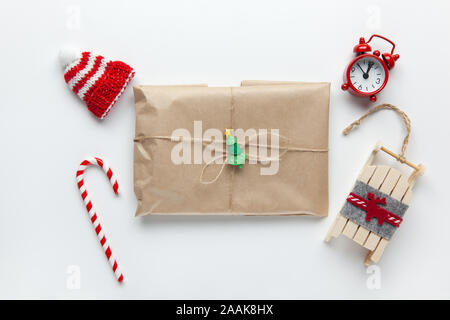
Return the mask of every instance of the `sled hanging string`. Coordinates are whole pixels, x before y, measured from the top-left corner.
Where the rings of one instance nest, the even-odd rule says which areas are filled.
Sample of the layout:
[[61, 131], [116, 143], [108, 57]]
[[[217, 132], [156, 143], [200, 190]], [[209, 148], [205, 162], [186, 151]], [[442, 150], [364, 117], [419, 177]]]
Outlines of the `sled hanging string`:
[[423, 167], [419, 165], [416, 165], [406, 160], [405, 155], [409, 140], [411, 129], [411, 122], [407, 114], [401, 110], [397, 107], [391, 104], [381, 104], [371, 109], [365, 114], [358, 119], [353, 122], [343, 130], [343, 135], [348, 135], [352, 129], [360, 125], [362, 121], [370, 115], [380, 110], [392, 110], [398, 113], [402, 118], [405, 124], [406, 130], [406, 134], [404, 138], [400, 154], [397, 154], [388, 149], [383, 146], [380, 147], [380, 149], [396, 159], [396, 160], [409, 166], [417, 171], [423, 170]]

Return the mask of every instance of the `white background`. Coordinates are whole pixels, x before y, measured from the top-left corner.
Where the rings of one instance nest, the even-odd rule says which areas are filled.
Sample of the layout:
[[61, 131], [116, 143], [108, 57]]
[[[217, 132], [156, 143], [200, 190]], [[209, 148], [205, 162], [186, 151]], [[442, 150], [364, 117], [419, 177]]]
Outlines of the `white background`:
[[[311, 298], [450, 298], [450, 233], [448, 149], [449, 127], [450, 1], [235, 1], [56, 1], [2, 1], [0, 11], [1, 49], [0, 112], [0, 298], [52, 298], [63, 299], [96, 298], [290, 299]], [[136, 201], [133, 191], [133, 144], [135, 116], [132, 91], [128, 89], [104, 122], [95, 119], [65, 83], [57, 58], [58, 50], [65, 45], [75, 45], [84, 50], [94, 50], [111, 59], [121, 59], [134, 67], [137, 75], [131, 84], [207, 83], [211, 85], [237, 85], [244, 79], [331, 81], [329, 186], [330, 204], [329, 218], [295, 217], [134, 217]], [[356, 131], [345, 138], [340, 131], [367, 110], [372, 103], [340, 91], [342, 71], [353, 56], [352, 49], [360, 36], [385, 35], [397, 42], [397, 52], [401, 55], [379, 100], [397, 105], [408, 113], [412, 121], [412, 133], [407, 155], [411, 161], [425, 164], [428, 172], [417, 184], [413, 201], [402, 226], [386, 250], [377, 270], [382, 286], [374, 291], [366, 282], [370, 277], [362, 263], [366, 251], [343, 236], [326, 245], [322, 240], [374, 144], [379, 140], [398, 152], [405, 131], [400, 118], [392, 111], [383, 111], [371, 117]], [[118, 176], [122, 194], [116, 198], [102, 171], [89, 169], [87, 184], [125, 276], [123, 286], [116, 282], [92, 228], [75, 183], [75, 171], [80, 161], [87, 155], [98, 155], [108, 160]], [[68, 268], [74, 265], [80, 269], [80, 289], [71, 289]], [[388, 46], [377, 40], [373, 48], [391, 50]]]

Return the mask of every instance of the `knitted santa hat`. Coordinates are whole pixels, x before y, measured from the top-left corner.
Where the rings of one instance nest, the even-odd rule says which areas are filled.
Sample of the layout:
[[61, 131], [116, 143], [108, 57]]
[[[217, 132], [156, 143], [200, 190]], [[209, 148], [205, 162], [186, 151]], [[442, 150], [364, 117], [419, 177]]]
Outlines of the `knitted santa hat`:
[[133, 69], [128, 65], [120, 61], [111, 61], [100, 55], [97, 55], [91, 52], [83, 52], [80, 54], [73, 50], [64, 49], [60, 53], [60, 58], [61, 64], [65, 67], [64, 76], [66, 82], [76, 95], [77, 94], [86, 104], [88, 109], [98, 118], [103, 119], [109, 112], [127, 86], [129, 82], [135, 74]]

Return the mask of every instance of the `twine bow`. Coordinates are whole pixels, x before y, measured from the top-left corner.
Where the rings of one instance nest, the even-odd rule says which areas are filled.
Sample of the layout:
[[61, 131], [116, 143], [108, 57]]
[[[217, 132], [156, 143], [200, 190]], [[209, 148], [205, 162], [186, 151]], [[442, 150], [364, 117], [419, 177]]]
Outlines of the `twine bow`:
[[[217, 181], [221, 175], [228, 161], [229, 156], [226, 150], [219, 150], [222, 154], [209, 161], [203, 166], [201, 174], [199, 178], [200, 183], [205, 184], [211, 184]], [[271, 150], [273, 148], [284, 149], [284, 151], [279, 155], [275, 157], [266, 157], [254, 156], [250, 154], [246, 157], [250, 163], [250, 161], [262, 162], [260, 163], [266, 162], [279, 161], [284, 154], [290, 150], [289, 147], [281, 148], [283, 147], [276, 147], [270, 146]], [[203, 178], [205, 171], [211, 164], [215, 163], [219, 158], [224, 160], [221, 167], [220, 171], [218, 173], [212, 180], [206, 181]], [[251, 144], [250, 141], [261, 136], [267, 135], [265, 134], [257, 134], [249, 137], [249, 142], [244, 143], [244, 150], [246, 146], [269, 147], [265, 145], [255, 144]], [[275, 133], [271, 133], [271, 136], [276, 136], [285, 139], [286, 141], [290, 141], [290, 139], [281, 135]], [[226, 129], [226, 135], [230, 133], [229, 129]], [[313, 151], [314, 149], [308, 150]]]

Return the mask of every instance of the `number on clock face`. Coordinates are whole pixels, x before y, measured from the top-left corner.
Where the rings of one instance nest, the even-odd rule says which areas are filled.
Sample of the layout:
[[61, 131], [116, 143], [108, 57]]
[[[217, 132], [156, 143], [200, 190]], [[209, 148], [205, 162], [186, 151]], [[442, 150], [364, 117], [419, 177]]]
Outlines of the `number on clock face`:
[[357, 60], [354, 64], [350, 66], [350, 71], [349, 80], [357, 90], [368, 94], [377, 91], [383, 84], [385, 80], [385, 70], [382, 65], [377, 59], [370, 57], [365, 57]]

